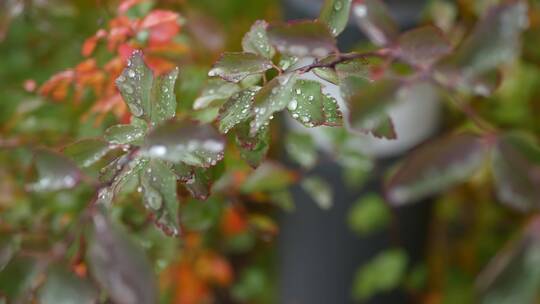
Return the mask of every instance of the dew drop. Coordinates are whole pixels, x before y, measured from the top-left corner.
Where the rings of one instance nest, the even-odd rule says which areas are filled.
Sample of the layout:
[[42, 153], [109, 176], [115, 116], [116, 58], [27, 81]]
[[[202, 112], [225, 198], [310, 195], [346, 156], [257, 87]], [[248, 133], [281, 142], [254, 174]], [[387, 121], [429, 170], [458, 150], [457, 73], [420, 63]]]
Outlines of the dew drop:
[[341, 1], [336, 1], [334, 5], [334, 10], [338, 11], [341, 10], [342, 6], [342, 5]]
[[288, 105], [288, 109], [292, 111], [296, 110], [298, 105], [298, 103], [296, 99], [294, 99], [290, 101]]

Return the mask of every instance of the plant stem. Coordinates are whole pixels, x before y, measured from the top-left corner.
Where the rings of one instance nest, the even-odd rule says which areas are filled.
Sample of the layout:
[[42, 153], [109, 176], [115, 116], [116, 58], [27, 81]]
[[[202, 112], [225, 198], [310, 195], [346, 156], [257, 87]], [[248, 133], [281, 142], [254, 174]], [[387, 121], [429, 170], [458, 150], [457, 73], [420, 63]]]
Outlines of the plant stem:
[[356, 59], [366, 59], [370, 57], [378, 57], [382, 58], [386, 57], [391, 53], [386, 49], [382, 49], [375, 51], [362, 53], [358, 53], [338, 54], [335, 60], [329, 62], [325, 62], [317, 61], [309, 65], [297, 69], [297, 71], [303, 74], [312, 70], [316, 68], [335, 68], [336, 65], [343, 62]]

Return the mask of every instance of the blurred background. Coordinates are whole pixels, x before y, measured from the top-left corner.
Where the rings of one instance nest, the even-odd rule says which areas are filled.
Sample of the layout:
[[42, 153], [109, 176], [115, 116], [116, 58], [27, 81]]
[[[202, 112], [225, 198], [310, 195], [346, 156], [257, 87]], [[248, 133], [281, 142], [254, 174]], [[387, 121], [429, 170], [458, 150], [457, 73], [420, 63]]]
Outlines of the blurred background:
[[[180, 209], [185, 215], [186, 233], [180, 240], [167, 238], [154, 229], [146, 228], [142, 208], [131, 206], [134, 196], [124, 195], [114, 211], [148, 252], [158, 272], [163, 303], [452, 303], [478, 303], [477, 293], [478, 275], [502, 249], [515, 247], [532, 215], [516, 212], [495, 200], [487, 173], [481, 172], [462, 185], [428, 199], [400, 208], [388, 207], [382, 196], [382, 182], [386, 171], [408, 151], [432, 137], [470, 124], [456, 109], [430, 96], [402, 108], [392, 110], [392, 117], [400, 127], [399, 136], [407, 139], [396, 143], [373, 138], [352, 138], [326, 130], [307, 133], [285, 119], [273, 130], [270, 159], [283, 162], [293, 171], [327, 181], [334, 193], [330, 208], [321, 208], [319, 201], [306, 193], [304, 184], [290, 182], [290, 196], [278, 198], [285, 205], [294, 202], [294, 210], [286, 212], [271, 206], [251, 203], [258, 197], [245, 197], [233, 204], [224, 197], [211, 198], [203, 211], [193, 207], [196, 202], [189, 201]], [[205, 87], [208, 71], [223, 51], [240, 51], [242, 37], [256, 20], [272, 21], [317, 18], [323, 0], [174, 0], [130, 1], [84, 0], [0, 0], [0, 240], [0, 302], [27, 303], [27, 294], [40, 292], [34, 283], [32, 261], [25, 256], [12, 263], [5, 245], [12, 242], [32, 248], [46, 247], [76, 224], [76, 217], [90, 194], [90, 188], [36, 196], [23, 190], [33, 156], [23, 145], [62, 147], [76, 139], [101, 136], [108, 125], [129, 120], [129, 114], [114, 86], [113, 78], [121, 72], [126, 54], [143, 44], [152, 69], [158, 73], [179, 65], [181, 75], [176, 86], [179, 115], [193, 115], [204, 121], [212, 113], [191, 110], [193, 103]], [[530, 26], [524, 36], [521, 57], [503, 68], [504, 81], [490, 98], [470, 97], [471, 104], [483, 117], [505, 129], [523, 129], [539, 135], [540, 87], [540, 4], [530, 0]], [[495, 0], [384, 0], [403, 31], [419, 24], [436, 24], [454, 41], [460, 41], [490, 5], [502, 2]], [[154, 30], [151, 26], [132, 37], [124, 33], [126, 21], [121, 16], [142, 20], [154, 10], [174, 11], [180, 16], [166, 44], [152, 44]], [[318, 163], [305, 169], [290, 153], [290, 142], [307, 135], [315, 137]], [[523, 281], [521, 294], [537, 296], [540, 285], [540, 265], [523, 270], [518, 264], [516, 274], [508, 274], [509, 280]], [[368, 49], [372, 46], [351, 21], [338, 40], [341, 49], [347, 51]], [[333, 142], [323, 140], [329, 131], [332, 137], [345, 137], [354, 151], [337, 159], [327, 151]], [[84, 262], [72, 257], [69, 265], [79, 276], [85, 276]], [[512, 295], [488, 303], [530, 303]], [[251, 214], [263, 214], [264, 218], [253, 218]], [[248, 169], [237, 165], [239, 173]], [[105, 28], [109, 34], [99, 34]]]

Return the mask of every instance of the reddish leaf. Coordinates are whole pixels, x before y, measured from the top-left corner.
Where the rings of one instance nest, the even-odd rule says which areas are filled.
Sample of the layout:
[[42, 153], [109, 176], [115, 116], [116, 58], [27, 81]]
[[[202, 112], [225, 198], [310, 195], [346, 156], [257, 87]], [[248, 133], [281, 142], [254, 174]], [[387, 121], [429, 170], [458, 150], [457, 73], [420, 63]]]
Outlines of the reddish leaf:
[[381, 46], [387, 46], [393, 43], [397, 40], [399, 34], [399, 30], [397, 25], [393, 18], [391, 17], [385, 4], [380, 0], [354, 0], [352, 8], [353, 15], [359, 27], [368, 37], [374, 44]]
[[283, 54], [301, 57], [310, 56], [319, 57], [323, 57], [337, 51], [335, 39], [330, 32], [329, 28], [324, 24], [317, 21], [296, 21], [294, 22], [270, 25], [268, 31], [268, 36], [272, 44]]
[[485, 154], [485, 148], [480, 138], [470, 134], [463, 134], [451, 135], [426, 143], [411, 153], [390, 177], [386, 184], [387, 197], [391, 203], [398, 205], [415, 202], [428, 196], [449, 188], [471, 176], [482, 164]]
[[179, 15], [173, 11], [161, 10], [154, 10], [144, 18], [141, 24], [140, 28], [149, 31], [148, 43], [150, 46], [155, 45], [164, 44], [169, 42], [179, 33], [180, 29], [179, 22], [178, 24]]
[[501, 201], [519, 210], [526, 210], [537, 209], [540, 205], [540, 149], [532, 139], [523, 134], [512, 133], [501, 136], [497, 143], [492, 160], [492, 165], [494, 173], [497, 195]]
[[403, 33], [399, 38], [399, 56], [404, 60], [414, 65], [424, 66], [429, 66], [442, 57], [450, 53], [452, 49], [450, 43], [446, 40], [442, 31], [436, 27], [432, 26], [424, 26]]

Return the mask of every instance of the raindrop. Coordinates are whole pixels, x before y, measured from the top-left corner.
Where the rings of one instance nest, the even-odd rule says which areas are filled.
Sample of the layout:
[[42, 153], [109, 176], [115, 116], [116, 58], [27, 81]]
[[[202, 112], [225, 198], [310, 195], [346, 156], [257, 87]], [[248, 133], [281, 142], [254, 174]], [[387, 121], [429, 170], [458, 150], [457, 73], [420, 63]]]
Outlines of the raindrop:
[[288, 105], [288, 109], [292, 111], [296, 110], [298, 105], [297, 101], [298, 100], [294, 99], [290, 101]]
[[127, 73], [130, 78], [134, 78], [136, 74], [135, 73], [133, 70], [128, 70]]
[[341, 1], [336, 1], [334, 5], [334, 10], [338, 11], [341, 10], [342, 6], [342, 5]]

